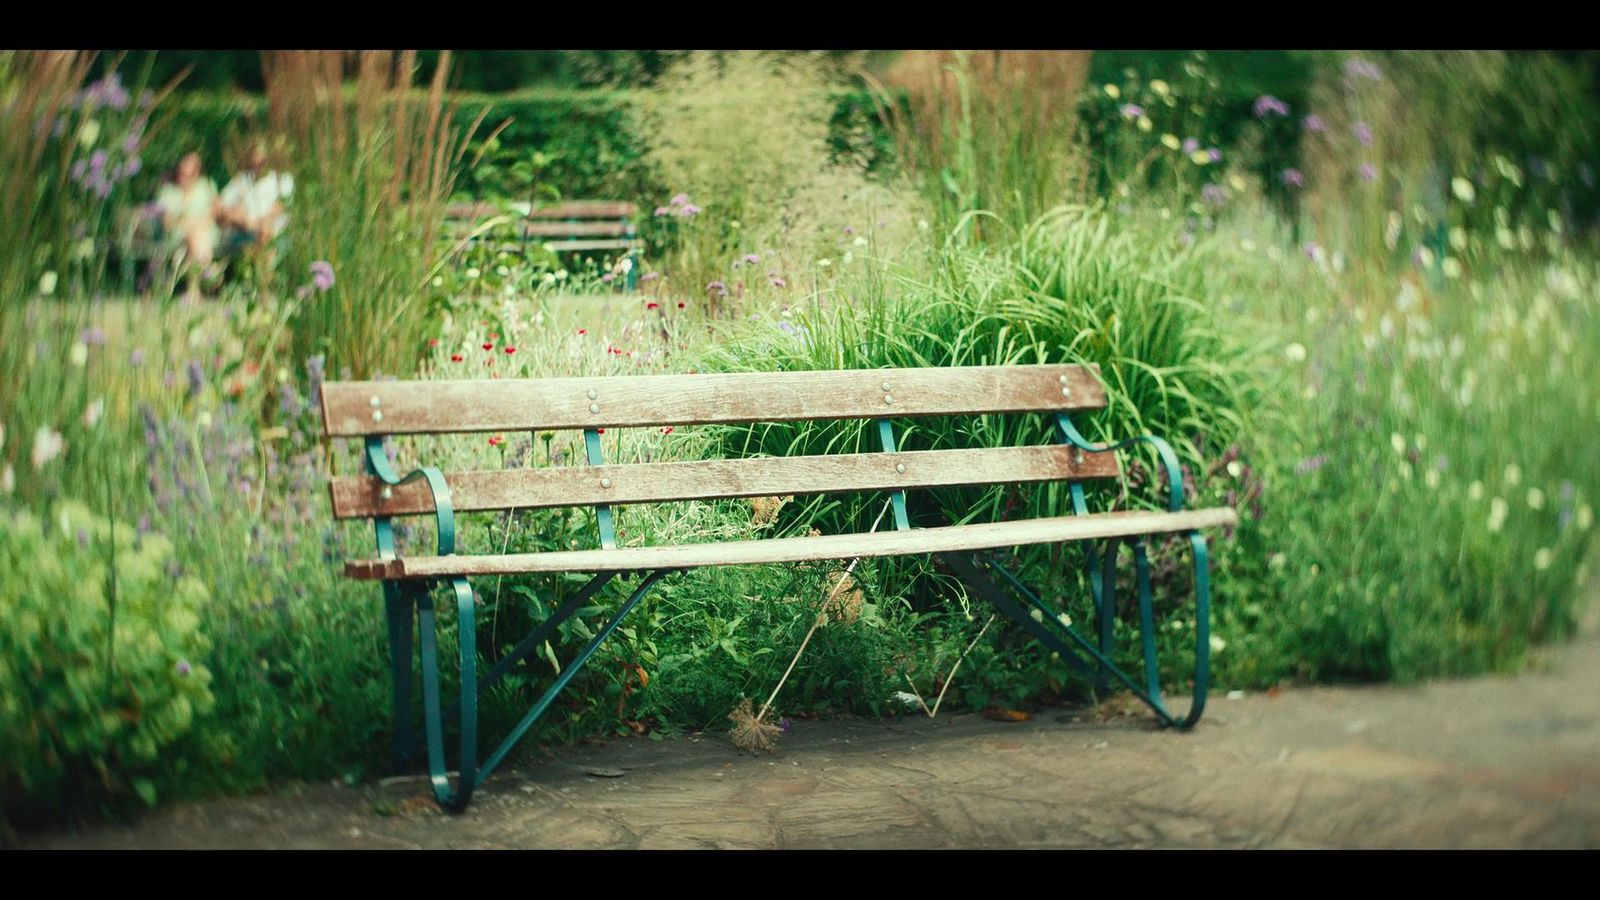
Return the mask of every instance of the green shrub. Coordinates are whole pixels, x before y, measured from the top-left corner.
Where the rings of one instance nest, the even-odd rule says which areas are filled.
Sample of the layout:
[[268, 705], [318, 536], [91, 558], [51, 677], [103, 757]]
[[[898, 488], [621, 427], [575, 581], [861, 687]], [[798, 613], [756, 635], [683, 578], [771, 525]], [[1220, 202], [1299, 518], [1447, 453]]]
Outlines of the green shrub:
[[61, 502], [47, 520], [22, 511], [0, 513], [0, 653], [0, 740], [7, 749], [0, 761], [0, 809], [20, 823], [82, 809], [112, 810], [134, 795], [152, 805], [160, 786], [179, 780], [196, 762], [217, 763], [223, 748], [213, 741], [200, 741], [218, 756], [198, 759], [174, 750], [197, 729], [214, 707], [210, 671], [202, 664], [208, 645], [200, 627], [209, 593], [204, 583], [194, 577], [172, 578], [173, 546], [166, 538], [94, 516], [81, 503]]

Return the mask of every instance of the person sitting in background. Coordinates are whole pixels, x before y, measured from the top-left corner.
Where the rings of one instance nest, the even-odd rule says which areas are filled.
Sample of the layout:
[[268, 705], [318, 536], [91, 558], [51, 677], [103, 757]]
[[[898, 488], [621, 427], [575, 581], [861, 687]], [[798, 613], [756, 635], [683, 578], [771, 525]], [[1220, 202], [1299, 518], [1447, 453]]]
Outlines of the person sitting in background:
[[156, 202], [160, 209], [165, 233], [181, 243], [184, 254], [183, 262], [189, 266], [189, 299], [198, 299], [200, 274], [212, 263], [220, 234], [217, 218], [220, 213], [220, 201], [214, 182], [203, 175], [201, 155], [191, 151], [180, 159], [171, 179], [160, 188]]
[[289, 174], [266, 170], [267, 155], [258, 144], [247, 152], [241, 169], [226, 186], [221, 194], [222, 222], [230, 228], [230, 243], [241, 247], [253, 244], [263, 250], [285, 228], [288, 216], [283, 203], [293, 192], [293, 178]]

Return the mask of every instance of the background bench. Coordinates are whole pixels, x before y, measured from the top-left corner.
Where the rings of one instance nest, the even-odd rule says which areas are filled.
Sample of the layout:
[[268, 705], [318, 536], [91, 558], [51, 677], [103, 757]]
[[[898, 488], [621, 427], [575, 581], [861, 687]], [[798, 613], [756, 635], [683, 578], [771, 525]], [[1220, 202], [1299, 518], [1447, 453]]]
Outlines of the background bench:
[[[636, 204], [624, 201], [573, 201], [540, 208], [524, 203], [512, 204], [506, 209], [487, 202], [452, 203], [446, 210], [446, 235], [458, 240], [470, 234], [480, 223], [498, 215], [510, 215], [512, 240], [499, 245], [501, 249], [519, 253], [525, 252], [529, 243], [548, 244], [557, 252], [585, 252], [603, 250], [623, 250], [627, 265], [623, 280], [626, 289], [632, 292], [637, 286], [639, 252], [642, 248], [634, 221], [638, 211]], [[482, 238], [472, 238], [468, 243], [475, 243]]]
[[[1232, 509], [1182, 510], [1182, 475], [1171, 447], [1152, 435], [1109, 446], [1091, 445], [1074, 427], [1069, 414], [1105, 407], [1107, 396], [1093, 368], [1043, 365], [515, 380], [326, 383], [321, 392], [326, 435], [364, 441], [367, 474], [332, 480], [333, 516], [375, 520], [377, 556], [347, 563], [348, 577], [382, 581], [389, 616], [397, 721], [394, 750], [397, 766], [415, 754], [410, 717], [413, 618], [420, 623], [426, 745], [435, 793], [441, 805], [460, 809], [648, 590], [672, 572], [698, 567], [937, 553], [967, 585], [1084, 675], [1103, 685], [1113, 677], [1151, 707], [1164, 725], [1191, 727], [1203, 712], [1208, 682], [1209, 592], [1206, 544], [1198, 529], [1238, 524]], [[886, 491], [894, 511], [894, 529], [880, 532], [675, 545], [618, 547], [613, 505], [760, 496], [861, 491]], [[830, 419], [874, 419], [881, 452], [606, 465], [599, 434], [601, 428]], [[488, 758], [477, 762], [477, 695], [545, 641], [557, 627], [624, 571], [644, 579]], [[391, 468], [383, 440], [389, 435], [583, 430], [588, 466], [445, 473], [427, 466], [400, 478]], [[1142, 537], [1170, 533], [1185, 534], [1194, 554], [1197, 640], [1193, 700], [1185, 716], [1171, 714], [1162, 703], [1156, 656], [1150, 567]], [[480, 679], [477, 675], [472, 577], [533, 572], [592, 572], [590, 581]], [[961, 485], [1069, 481], [1072, 516], [913, 529], [906, 512], [906, 490]], [[592, 505], [596, 518], [596, 548], [501, 555], [459, 555], [455, 544], [457, 513]], [[1061, 620], [1055, 608], [983, 551], [1024, 545], [1084, 541], [1099, 640], [1087, 640]], [[1058, 445], [898, 452], [893, 418], [1039, 413], [1051, 418]], [[1088, 512], [1082, 483], [1120, 476], [1114, 451], [1136, 441], [1152, 443], [1167, 473], [1166, 511]], [[1111, 663], [1117, 550], [1124, 543], [1133, 549], [1144, 662], [1142, 685]], [[441, 714], [432, 586], [448, 585], [460, 618], [460, 700]], [[407, 515], [433, 515], [439, 541], [433, 555], [402, 557], [396, 550], [391, 520]], [[443, 754], [443, 722], [460, 715], [459, 782], [451, 789]]]

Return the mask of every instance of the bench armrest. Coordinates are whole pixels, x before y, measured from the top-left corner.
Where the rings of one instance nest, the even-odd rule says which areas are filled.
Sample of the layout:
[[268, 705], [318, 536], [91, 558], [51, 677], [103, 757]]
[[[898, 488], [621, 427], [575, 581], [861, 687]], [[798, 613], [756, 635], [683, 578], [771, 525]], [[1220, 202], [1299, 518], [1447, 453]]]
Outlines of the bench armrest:
[[[390, 464], [381, 438], [366, 440], [366, 453], [370, 471], [386, 485], [397, 486], [421, 479], [426, 480], [431, 493], [436, 515], [438, 546], [436, 555], [443, 556], [453, 555], [455, 551], [456, 537], [455, 517], [449, 488], [440, 470], [430, 466], [421, 467], [402, 477], [397, 476]], [[391, 542], [388, 548], [380, 547], [380, 552], [386, 549], [392, 556], [395, 552]]]
[[1167, 511], [1182, 510], [1184, 501], [1182, 474], [1176, 453], [1167, 441], [1158, 436], [1150, 434], [1136, 436], [1117, 443], [1098, 446], [1091, 443], [1079, 433], [1066, 414], [1056, 413], [1057, 428], [1063, 442], [1083, 451], [1097, 453], [1121, 450], [1140, 442], [1148, 443], [1155, 448], [1168, 477]]

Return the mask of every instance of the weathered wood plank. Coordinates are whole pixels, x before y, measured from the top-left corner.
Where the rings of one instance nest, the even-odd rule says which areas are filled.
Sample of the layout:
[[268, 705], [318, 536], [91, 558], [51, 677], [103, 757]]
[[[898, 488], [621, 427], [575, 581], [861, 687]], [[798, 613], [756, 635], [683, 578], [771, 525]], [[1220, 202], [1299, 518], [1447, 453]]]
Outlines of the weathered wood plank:
[[321, 391], [325, 427], [328, 436], [545, 430], [793, 420], [954, 415], [1090, 409], [1105, 407], [1106, 395], [1093, 367], [1066, 365], [1021, 365], [926, 368], [501, 380], [387, 382], [327, 382]]
[[1238, 517], [1232, 509], [1206, 509], [1173, 513], [1136, 511], [896, 531], [684, 545], [481, 556], [414, 557], [391, 560], [365, 560], [348, 563], [345, 573], [352, 578], [381, 579], [435, 578], [450, 575], [493, 575], [544, 572], [639, 571], [712, 566], [796, 562], [924, 554], [1156, 534], [1237, 525]]
[[630, 235], [634, 229], [630, 225], [620, 222], [545, 222], [529, 221], [520, 226], [522, 232], [530, 237], [618, 237]]
[[[1080, 454], [1065, 445], [1040, 446], [710, 460], [679, 462], [461, 472], [446, 475], [454, 509], [459, 512], [524, 508], [546, 508], [600, 504], [633, 504], [687, 500], [959, 486], [964, 485], [1115, 478], [1119, 472], [1115, 453]], [[369, 476], [335, 478], [330, 486], [335, 519], [430, 514], [435, 509], [427, 485], [420, 481], [392, 488], [390, 498], [383, 499], [383, 482]]]
[[626, 218], [631, 217], [639, 211], [636, 204], [624, 201], [573, 201], [532, 210], [527, 217], [534, 219], [591, 219]]

